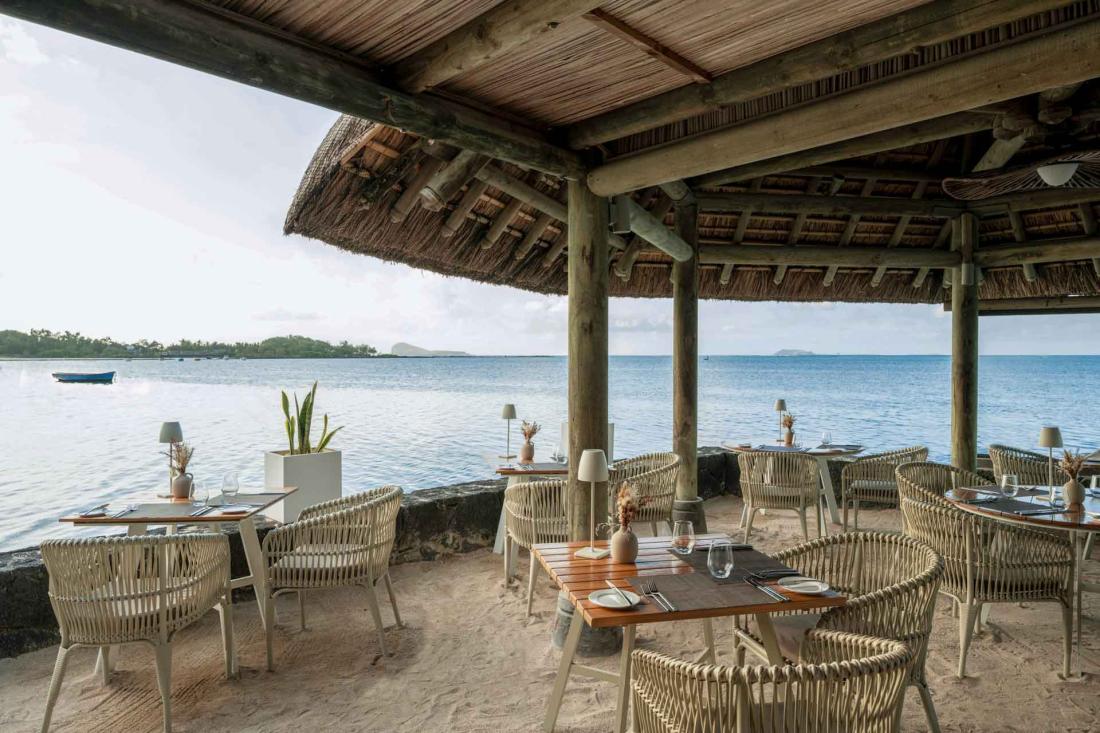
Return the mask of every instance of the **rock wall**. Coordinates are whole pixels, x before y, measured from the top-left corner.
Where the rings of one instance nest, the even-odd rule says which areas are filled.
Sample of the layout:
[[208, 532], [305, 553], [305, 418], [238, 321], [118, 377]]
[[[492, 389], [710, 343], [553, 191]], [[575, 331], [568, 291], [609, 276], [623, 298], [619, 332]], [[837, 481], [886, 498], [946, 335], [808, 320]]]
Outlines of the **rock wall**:
[[[430, 560], [493, 546], [507, 481], [500, 479], [466, 483], [412, 492], [404, 496], [397, 521], [397, 531], [392, 561], [396, 563]], [[0, 657], [7, 657], [57, 643], [59, 638], [48, 596], [48, 577], [37, 548], [0, 553]], [[699, 451], [699, 492], [703, 499], [729, 493], [739, 494], [736, 457], [719, 448], [705, 447]], [[246, 575], [248, 568], [239, 537], [235, 530], [229, 533], [234, 577]], [[241, 590], [242, 597], [251, 596], [247, 590]], [[261, 528], [261, 539], [266, 530]]]

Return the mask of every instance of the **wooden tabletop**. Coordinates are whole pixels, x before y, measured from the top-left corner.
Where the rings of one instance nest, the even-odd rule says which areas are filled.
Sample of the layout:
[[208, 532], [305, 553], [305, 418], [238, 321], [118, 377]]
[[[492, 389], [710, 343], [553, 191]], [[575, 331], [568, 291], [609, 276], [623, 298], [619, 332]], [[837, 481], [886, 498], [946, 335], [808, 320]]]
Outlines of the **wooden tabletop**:
[[[262, 492], [238, 493], [230, 503], [234, 505], [250, 505], [250, 511], [233, 514], [223, 514], [216, 509], [201, 516], [190, 516], [197, 507], [190, 499], [169, 499], [149, 502], [123, 500], [110, 504], [104, 516], [85, 517], [75, 514], [60, 517], [59, 522], [81, 525], [178, 524], [194, 524], [238, 521], [256, 515], [296, 491], [296, 487], [266, 489]], [[111, 514], [133, 504], [134, 510], [116, 517]]]
[[[1100, 499], [1086, 495], [1083, 511], [1028, 516], [1017, 513], [1023, 504], [1032, 509], [1052, 508], [1049, 502], [1043, 498], [1048, 496], [1049, 487], [1020, 487], [1024, 491], [1030, 488], [1043, 490], [1040, 495], [1019, 495], [1010, 502], [997, 502], [989, 504], [975, 504], [967, 502], [982, 496], [988, 496], [990, 491], [997, 491], [996, 487], [983, 487], [977, 490], [964, 488], [947, 491], [945, 498], [965, 511], [1002, 520], [1048, 528], [1094, 532], [1100, 531]], [[1062, 487], [1056, 487], [1056, 496], [1060, 496]]]
[[726, 449], [735, 452], [759, 451], [794, 452], [806, 454], [817, 457], [842, 457], [856, 455], [865, 449], [861, 446], [853, 448], [840, 446], [823, 447], [823, 446], [808, 447], [797, 450], [776, 450], [788, 448], [778, 441], [722, 441], [721, 446]]
[[496, 473], [505, 476], [525, 475], [540, 476], [563, 476], [568, 475], [568, 465], [554, 462], [537, 462], [529, 464], [517, 463], [510, 465], [501, 465], [496, 468]]
[[[695, 572], [692, 566], [668, 552], [670, 537], [639, 537], [639, 553], [636, 563], [626, 564], [613, 563], [610, 557], [600, 560], [588, 560], [575, 557], [573, 552], [589, 544], [585, 542], [535, 544], [533, 551], [541, 564], [558, 586], [567, 593], [575, 608], [579, 608], [586, 622], [594, 628], [751, 614], [817, 609], [843, 605], [847, 598], [831, 591], [824, 595], [802, 595], [771, 586], [790, 599], [786, 602], [770, 601], [764, 593], [760, 593], [760, 602], [747, 605], [667, 612], [647, 599], [633, 609], [606, 609], [588, 600], [589, 593], [607, 587], [606, 580], [613, 580], [617, 586], [629, 590], [627, 579], [632, 577], [686, 574]], [[699, 535], [698, 540], [730, 539], [726, 534]], [[609, 542], [602, 540], [595, 543], [597, 547], [607, 547]]]

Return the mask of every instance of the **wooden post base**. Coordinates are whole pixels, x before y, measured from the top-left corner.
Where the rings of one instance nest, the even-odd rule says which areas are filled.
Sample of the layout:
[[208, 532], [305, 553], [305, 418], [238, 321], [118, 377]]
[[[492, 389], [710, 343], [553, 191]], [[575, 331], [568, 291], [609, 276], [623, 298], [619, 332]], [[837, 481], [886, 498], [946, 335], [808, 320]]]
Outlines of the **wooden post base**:
[[708, 532], [707, 527], [705, 513], [703, 505], [703, 499], [697, 497], [692, 499], [675, 499], [673, 506], [672, 517], [674, 521], [681, 520], [685, 520], [692, 521], [696, 534]]

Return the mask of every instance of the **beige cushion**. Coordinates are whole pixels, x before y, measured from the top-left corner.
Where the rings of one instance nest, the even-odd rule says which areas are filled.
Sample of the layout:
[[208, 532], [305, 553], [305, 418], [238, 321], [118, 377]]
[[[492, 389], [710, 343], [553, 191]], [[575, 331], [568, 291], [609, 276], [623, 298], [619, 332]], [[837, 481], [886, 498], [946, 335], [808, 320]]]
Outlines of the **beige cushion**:
[[361, 545], [301, 545], [288, 554], [284, 555], [274, 564], [275, 568], [286, 570], [301, 570], [314, 569], [335, 570], [364, 565], [367, 561], [368, 555], [368, 547]]
[[818, 613], [799, 613], [795, 614], [772, 617], [772, 623], [783, 658], [797, 662], [800, 658], [800, 652], [806, 633], [816, 627], [822, 615]]
[[864, 479], [852, 481], [848, 489], [852, 493], [880, 493], [896, 491], [896, 485], [894, 481], [880, 480], [873, 480]]

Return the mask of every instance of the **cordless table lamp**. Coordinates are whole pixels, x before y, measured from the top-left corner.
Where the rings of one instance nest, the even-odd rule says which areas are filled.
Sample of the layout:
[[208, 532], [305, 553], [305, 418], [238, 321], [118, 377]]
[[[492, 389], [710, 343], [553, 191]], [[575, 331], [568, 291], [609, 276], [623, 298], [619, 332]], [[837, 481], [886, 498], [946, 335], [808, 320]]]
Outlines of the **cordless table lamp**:
[[605, 453], [600, 449], [585, 449], [582, 454], [578, 466], [577, 481], [585, 481], [590, 483], [590, 533], [589, 546], [581, 549], [575, 553], [575, 557], [586, 559], [602, 559], [610, 555], [610, 550], [594, 548], [594, 540], [596, 531], [595, 510], [595, 483], [600, 482], [606, 482], [609, 478], [609, 472]]
[[1055, 495], [1054, 480], [1053, 448], [1063, 448], [1063, 442], [1059, 427], [1053, 426], [1046, 426], [1041, 429], [1038, 446], [1048, 448], [1048, 484], [1049, 488], [1052, 501]]
[[159, 443], [169, 445], [168, 451], [169, 465], [169, 495], [171, 492], [173, 477], [172, 473], [173, 469], [173, 450], [175, 445], [183, 441], [182, 431], [180, 423], [176, 421], [162, 423], [159, 436]]
[[787, 408], [785, 401], [785, 399], [777, 399], [774, 406], [774, 410], [778, 413], [779, 419], [779, 439], [781, 443], [783, 439], [783, 415]]
[[517, 417], [516, 409], [514, 404], [509, 403], [504, 405], [501, 417], [507, 421], [506, 453], [498, 457], [509, 460], [516, 457], [510, 450], [510, 422]]

